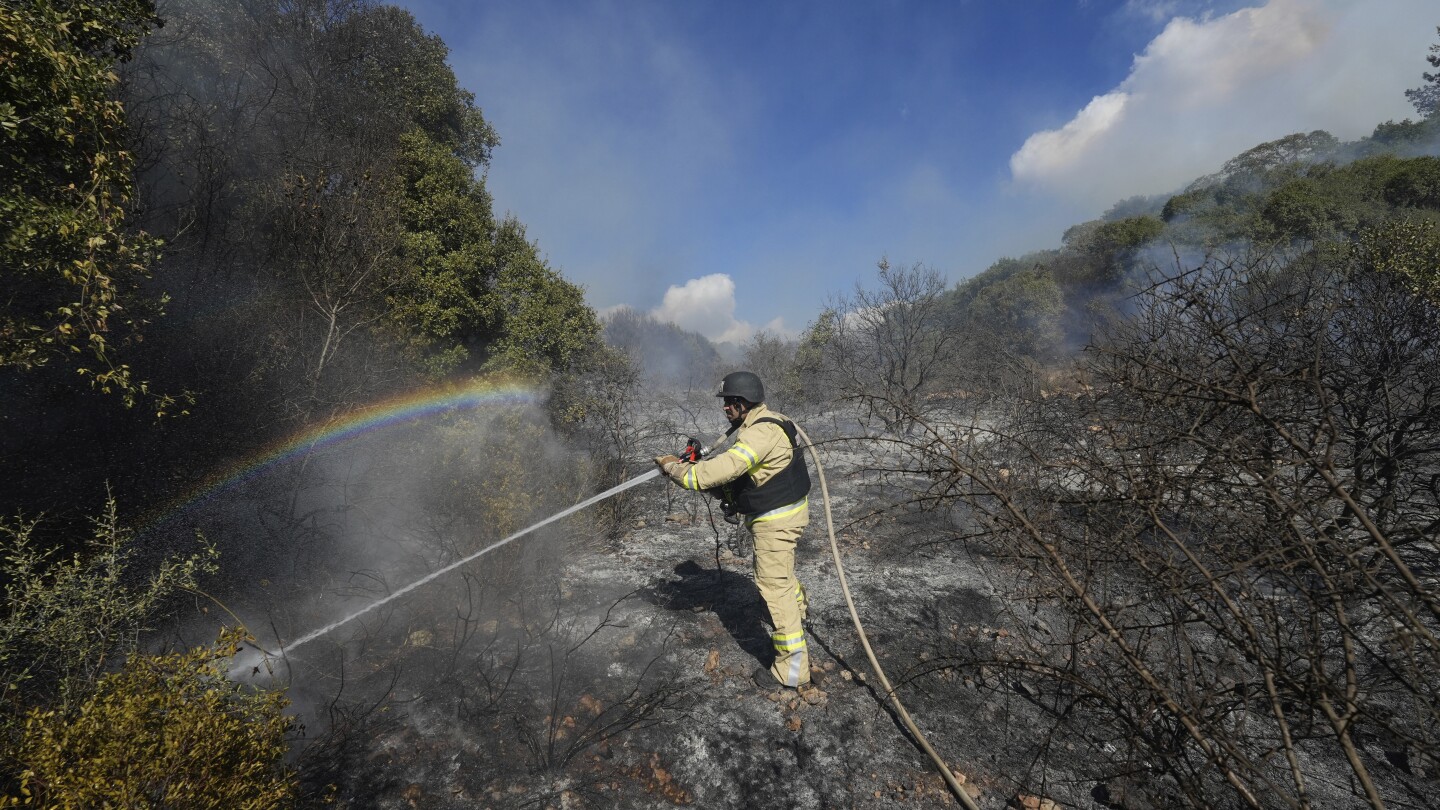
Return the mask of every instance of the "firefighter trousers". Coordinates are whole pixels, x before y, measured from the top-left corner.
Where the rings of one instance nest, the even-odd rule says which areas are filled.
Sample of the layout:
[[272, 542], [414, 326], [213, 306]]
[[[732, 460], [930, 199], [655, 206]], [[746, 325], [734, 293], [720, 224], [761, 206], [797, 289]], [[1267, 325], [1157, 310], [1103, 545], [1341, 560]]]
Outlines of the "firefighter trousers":
[[808, 521], [808, 507], [803, 506], [769, 521], [762, 517], [749, 524], [754, 537], [755, 562], [754, 567], [756, 585], [768, 609], [773, 627], [772, 641], [776, 655], [770, 670], [778, 682], [786, 686], [797, 687], [810, 682], [810, 670], [806, 639], [802, 625], [808, 606], [804, 589], [795, 574], [795, 552], [797, 543]]

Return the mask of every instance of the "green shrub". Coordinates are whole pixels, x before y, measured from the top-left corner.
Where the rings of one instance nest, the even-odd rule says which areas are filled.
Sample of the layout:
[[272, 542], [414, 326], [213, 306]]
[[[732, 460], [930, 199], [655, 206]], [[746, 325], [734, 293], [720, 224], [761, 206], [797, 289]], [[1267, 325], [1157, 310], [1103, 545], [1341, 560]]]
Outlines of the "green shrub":
[[207, 544], [192, 556], [165, 558], [154, 572], [142, 578], [133, 571], [135, 551], [132, 533], [119, 526], [116, 502], [110, 498], [102, 515], [94, 520], [93, 534], [83, 552], [57, 561], [55, 551], [39, 546], [33, 521], [0, 519], [0, 582], [5, 582], [0, 610], [0, 683], [5, 711], [0, 713], [0, 731], [32, 705], [66, 703], [73, 694], [85, 694], [109, 663], [121, 661], [137, 647], [136, 636], [171, 597], [184, 590], [197, 588], [199, 575], [216, 571], [215, 550]]
[[0, 807], [29, 806], [76, 808], [185, 808], [189, 810], [271, 810], [295, 804], [296, 778], [283, 764], [291, 722], [283, 713], [286, 702], [280, 693], [251, 690], [226, 680], [224, 663], [239, 650], [240, 631], [225, 631], [216, 646], [181, 653], [133, 656], [121, 670], [101, 678], [94, 691], [72, 711], [34, 709], [29, 713], [17, 757], [23, 768], [16, 794], [0, 798]]

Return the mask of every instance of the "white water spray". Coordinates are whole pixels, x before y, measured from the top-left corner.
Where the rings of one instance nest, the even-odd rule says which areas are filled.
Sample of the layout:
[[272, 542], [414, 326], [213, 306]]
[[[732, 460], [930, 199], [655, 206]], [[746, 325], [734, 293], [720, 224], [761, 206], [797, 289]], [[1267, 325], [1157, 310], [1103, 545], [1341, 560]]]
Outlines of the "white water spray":
[[598, 494], [512, 534], [466, 557], [433, 572], [383, 598], [369, 604], [338, 620], [298, 638], [281, 648], [276, 655], [282, 657], [289, 652], [346, 624], [369, 612], [386, 604], [456, 569], [529, 533], [624, 491], [659, 475], [660, 469], [654, 469]]

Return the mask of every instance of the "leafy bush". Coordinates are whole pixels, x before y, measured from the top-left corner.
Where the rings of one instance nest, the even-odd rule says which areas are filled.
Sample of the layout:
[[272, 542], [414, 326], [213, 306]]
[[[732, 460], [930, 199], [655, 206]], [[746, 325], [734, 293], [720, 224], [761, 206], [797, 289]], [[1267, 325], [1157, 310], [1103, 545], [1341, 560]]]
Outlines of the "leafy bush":
[[47, 702], [53, 692], [64, 707], [74, 695], [84, 695], [110, 661], [120, 660], [136, 648], [136, 635], [170, 597], [183, 590], [196, 588], [199, 575], [216, 571], [215, 550], [207, 545], [190, 557], [166, 559], [142, 582], [131, 571], [135, 551], [132, 533], [119, 526], [116, 501], [109, 499], [102, 515], [94, 520], [94, 530], [86, 551], [58, 561], [54, 552], [40, 547], [34, 535], [37, 522], [0, 519], [0, 581], [4, 582], [3, 616], [0, 620], [0, 684], [8, 711], [0, 714], [0, 729], [6, 729], [16, 713], [41, 702], [32, 687], [44, 688]]
[[35, 805], [50, 807], [159, 807], [269, 810], [294, 804], [296, 781], [283, 764], [291, 722], [282, 712], [286, 702], [280, 693], [250, 690], [225, 679], [225, 661], [239, 651], [240, 631], [225, 631], [217, 645], [184, 653], [134, 656], [121, 671], [102, 677], [93, 693], [72, 711], [32, 709], [16, 756], [23, 765], [18, 794], [0, 798], [0, 807]]
[[[121, 330], [137, 335], [155, 302], [146, 300], [139, 290], [156, 246], [148, 237], [127, 233], [123, 223], [133, 184], [124, 108], [109, 96], [117, 78], [110, 68], [124, 58], [155, 20], [153, 3], [128, 0], [117, 3], [6, 3], [0, 15], [0, 144], [0, 217], [6, 224], [0, 243], [0, 279], [7, 292], [0, 314], [0, 368], [33, 369], [64, 357], [73, 360], [79, 372], [105, 391], [118, 390], [130, 404], [147, 390], [115, 356], [116, 333]], [[161, 396], [157, 408], [162, 411], [172, 402]], [[75, 360], [77, 355], [87, 355], [91, 363]]]

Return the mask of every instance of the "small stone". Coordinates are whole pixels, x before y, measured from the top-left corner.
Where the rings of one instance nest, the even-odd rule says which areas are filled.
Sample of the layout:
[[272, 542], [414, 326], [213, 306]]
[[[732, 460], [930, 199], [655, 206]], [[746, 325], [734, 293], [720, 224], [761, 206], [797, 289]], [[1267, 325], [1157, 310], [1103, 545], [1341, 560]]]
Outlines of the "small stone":
[[799, 732], [802, 726], [802, 718], [797, 714], [793, 714], [788, 719], [786, 725], [787, 729], [793, 732]]
[[1019, 794], [1009, 802], [1009, 806], [1026, 810], [1063, 810], [1063, 806], [1051, 799], [1028, 794]]
[[827, 695], [824, 691], [818, 688], [813, 688], [802, 692], [802, 696], [808, 705], [819, 705], [826, 701]]
[[853, 680], [853, 676], [852, 672], [848, 670], [841, 671], [841, 678], [848, 682]]

